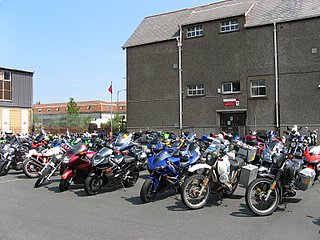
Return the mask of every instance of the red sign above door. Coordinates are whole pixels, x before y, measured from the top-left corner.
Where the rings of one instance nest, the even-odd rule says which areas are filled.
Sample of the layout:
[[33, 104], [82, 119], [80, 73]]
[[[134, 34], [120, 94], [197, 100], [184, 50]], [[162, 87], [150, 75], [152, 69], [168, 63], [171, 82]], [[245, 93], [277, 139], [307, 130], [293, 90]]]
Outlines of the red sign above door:
[[240, 100], [238, 98], [235, 98], [231, 99], [223, 99], [223, 105], [226, 106], [239, 106], [240, 104]]

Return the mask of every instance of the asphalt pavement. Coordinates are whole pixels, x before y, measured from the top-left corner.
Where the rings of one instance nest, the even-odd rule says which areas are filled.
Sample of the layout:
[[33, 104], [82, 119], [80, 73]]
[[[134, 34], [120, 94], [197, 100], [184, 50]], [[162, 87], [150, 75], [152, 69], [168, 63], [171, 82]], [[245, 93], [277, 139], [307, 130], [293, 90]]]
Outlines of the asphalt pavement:
[[264, 217], [257, 217], [252, 215], [245, 205], [244, 188], [238, 187], [233, 197], [220, 202], [217, 196], [212, 195], [207, 206], [199, 210], [188, 210], [182, 203], [179, 196], [170, 191], [157, 196], [154, 202], [147, 204], [143, 204], [140, 199], [140, 189], [147, 175], [146, 171], [142, 173], [136, 185], [125, 190], [120, 185], [105, 189], [95, 196], [87, 196], [82, 185], [72, 185], [69, 191], [60, 193], [58, 188], [59, 182], [59, 176], [54, 176], [50, 182], [39, 188], [33, 188], [36, 179], [29, 179], [21, 172], [12, 171], [6, 176], [0, 177], [0, 240], [27, 240], [31, 239], [40, 240], [77, 240], [118, 239], [145, 240], [156, 239], [167, 240], [209, 239], [266, 240], [274, 239], [289, 240], [311, 240], [320, 239], [320, 184], [316, 183], [312, 188], [304, 192], [299, 191], [297, 195], [288, 202], [286, 208], [282, 206], [270, 216]]

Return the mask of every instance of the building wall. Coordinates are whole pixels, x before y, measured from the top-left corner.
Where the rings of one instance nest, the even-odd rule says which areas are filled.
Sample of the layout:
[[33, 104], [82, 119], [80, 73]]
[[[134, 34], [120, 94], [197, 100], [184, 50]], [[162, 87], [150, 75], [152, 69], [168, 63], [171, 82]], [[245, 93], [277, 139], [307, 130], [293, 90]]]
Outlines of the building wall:
[[[250, 28], [243, 28], [244, 22], [244, 17], [239, 17], [240, 31], [227, 33], [220, 33], [220, 21], [202, 23], [204, 36], [188, 39], [183, 39], [182, 61], [183, 77], [183, 124], [185, 129], [190, 129], [200, 131], [217, 131], [220, 127], [220, 119], [221, 113], [230, 112], [246, 112], [246, 122], [247, 130], [270, 130], [275, 128], [276, 124], [275, 115], [275, 93], [274, 38], [273, 25], [268, 25]], [[277, 24], [279, 75], [280, 125], [283, 127], [294, 124], [313, 126], [320, 126], [319, 83], [320, 85], [320, 34], [320, 18], [315, 18], [304, 20]], [[157, 127], [165, 129], [172, 127], [178, 128], [179, 117], [178, 96], [178, 69], [172, 68], [173, 64], [178, 64], [178, 50], [176, 40], [127, 48], [127, 78], [128, 100], [128, 127], [133, 129], [137, 128], [153, 128]], [[250, 94], [250, 80], [266, 79], [267, 93], [266, 97], [252, 98]], [[217, 93], [224, 82], [241, 81], [241, 92], [236, 94], [227, 94]], [[188, 85], [205, 84], [205, 96], [197, 97], [187, 97]], [[223, 99], [234, 98], [239, 99], [239, 106], [224, 106]], [[316, 47], [319, 53], [311, 53]], [[182, 31], [186, 32], [186, 26]]]

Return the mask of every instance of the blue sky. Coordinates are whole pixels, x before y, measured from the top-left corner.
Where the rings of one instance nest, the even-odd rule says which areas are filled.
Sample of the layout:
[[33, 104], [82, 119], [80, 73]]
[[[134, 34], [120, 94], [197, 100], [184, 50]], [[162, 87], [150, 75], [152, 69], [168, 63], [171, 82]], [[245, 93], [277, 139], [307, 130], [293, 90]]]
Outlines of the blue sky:
[[125, 52], [121, 47], [126, 41], [145, 17], [148, 16], [211, 3], [217, 0], [200, 0], [128, 0], [118, 1], [94, 0], [0, 0], [0, 27], [1, 31], [0, 44], [0, 66], [34, 71], [33, 102], [39, 101], [43, 103], [66, 102], [72, 96], [76, 101], [99, 100], [110, 101], [110, 95], [107, 90], [112, 80], [113, 83], [113, 101], [116, 101], [118, 90], [120, 100], [125, 100], [125, 91], [119, 91], [126, 88], [125, 81]]

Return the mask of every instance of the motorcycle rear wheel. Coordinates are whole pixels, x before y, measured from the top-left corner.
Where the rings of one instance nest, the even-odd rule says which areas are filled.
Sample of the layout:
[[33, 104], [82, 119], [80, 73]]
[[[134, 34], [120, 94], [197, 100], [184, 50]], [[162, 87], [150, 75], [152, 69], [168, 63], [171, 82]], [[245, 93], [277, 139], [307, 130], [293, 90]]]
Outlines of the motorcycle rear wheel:
[[32, 163], [33, 159], [31, 158], [28, 159], [26, 159], [23, 164], [23, 171], [27, 177], [31, 178], [35, 178], [39, 176], [39, 172], [42, 170], [34, 164]]
[[210, 190], [210, 183], [207, 184], [200, 195], [199, 196], [201, 188], [202, 190], [204, 179], [205, 181], [205, 176], [201, 174], [195, 174], [185, 180], [184, 184], [182, 185], [181, 196], [182, 201], [186, 207], [187, 206], [190, 209], [199, 209], [205, 206], [209, 198]]
[[245, 197], [246, 203], [250, 211], [259, 216], [266, 216], [272, 214], [277, 208], [280, 201], [280, 195], [279, 190], [277, 186], [276, 187], [271, 193], [267, 201], [265, 199], [266, 195], [271, 186], [272, 182], [272, 180], [267, 178], [258, 178], [256, 179], [250, 183], [246, 190]]
[[143, 202], [144, 203], [148, 203], [154, 200], [156, 193], [153, 187], [153, 183], [154, 183], [152, 179], [148, 178], [147, 178], [143, 184], [140, 191], [140, 197]]
[[41, 175], [40, 175], [35, 183], [34, 187], [37, 188], [41, 186], [47, 178], [48, 176], [51, 172], [51, 168], [50, 166], [44, 171], [43, 171]]
[[89, 195], [94, 195], [98, 194], [102, 186], [103, 182], [101, 178], [96, 175], [92, 176], [87, 176], [85, 180], [84, 186], [85, 192]]
[[8, 174], [10, 168], [8, 167], [7, 166], [7, 161], [1, 161], [0, 164], [0, 176], [3, 176]]

